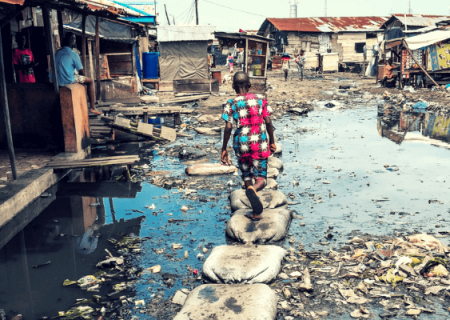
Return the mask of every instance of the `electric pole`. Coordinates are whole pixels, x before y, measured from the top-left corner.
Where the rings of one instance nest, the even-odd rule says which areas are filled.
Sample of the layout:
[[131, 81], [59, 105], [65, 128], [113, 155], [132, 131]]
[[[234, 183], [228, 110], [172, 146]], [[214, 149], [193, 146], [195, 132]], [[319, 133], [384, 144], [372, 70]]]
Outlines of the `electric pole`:
[[170, 22], [169, 17], [167, 11], [166, 4], [164, 4], [165, 11], [168, 24], [169, 26], [170, 24]]
[[196, 25], [199, 25], [198, 9], [198, 0], [195, 0], [195, 4], [196, 16]]
[[409, 2], [409, 14], [412, 14], [411, 1], [412, 0], [407, 1]]
[[324, 16], [327, 17], [327, 0], [324, 0], [325, 4], [324, 9]]

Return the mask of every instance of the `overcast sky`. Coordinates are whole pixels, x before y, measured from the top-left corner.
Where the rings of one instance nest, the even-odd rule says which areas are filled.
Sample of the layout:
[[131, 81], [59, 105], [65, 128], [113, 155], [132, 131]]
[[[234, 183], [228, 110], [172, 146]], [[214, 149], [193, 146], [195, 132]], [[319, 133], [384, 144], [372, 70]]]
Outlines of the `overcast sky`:
[[[290, 4], [289, 0], [198, 0], [200, 25], [213, 25], [217, 27], [217, 31], [237, 32], [241, 28], [245, 30], [258, 29], [266, 17], [289, 18]], [[328, 17], [343, 16], [381, 16], [393, 13], [407, 13], [409, 0], [328, 0], [327, 13]], [[195, 23], [194, 8], [194, 0], [162, 0], [157, 2], [157, 11], [160, 24], [167, 24], [164, 8], [164, 4], [166, 4], [171, 24], [174, 17], [176, 24], [186, 24], [190, 21]], [[450, 1], [446, 0], [411, 0], [412, 13], [418, 14], [449, 15]], [[325, 0], [300, 0], [298, 4], [298, 17], [324, 17]], [[228, 9], [222, 6], [233, 8]]]

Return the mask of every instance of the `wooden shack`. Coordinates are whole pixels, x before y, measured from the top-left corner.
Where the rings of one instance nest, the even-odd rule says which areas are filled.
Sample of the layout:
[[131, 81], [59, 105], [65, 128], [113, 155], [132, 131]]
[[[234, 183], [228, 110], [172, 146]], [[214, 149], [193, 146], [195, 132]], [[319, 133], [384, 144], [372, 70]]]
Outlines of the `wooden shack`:
[[325, 17], [321, 18], [267, 18], [261, 26], [257, 35], [274, 38], [274, 46], [278, 52], [286, 52], [292, 54], [303, 49], [306, 53], [307, 59], [306, 68], [310, 68], [319, 67], [319, 59], [317, 53], [339, 53], [339, 63], [348, 63], [353, 62], [360, 63], [364, 61], [364, 47], [368, 48], [367, 52], [366, 61], [370, 59], [372, 46], [376, 45], [383, 37], [383, 31], [379, 29], [390, 17]]

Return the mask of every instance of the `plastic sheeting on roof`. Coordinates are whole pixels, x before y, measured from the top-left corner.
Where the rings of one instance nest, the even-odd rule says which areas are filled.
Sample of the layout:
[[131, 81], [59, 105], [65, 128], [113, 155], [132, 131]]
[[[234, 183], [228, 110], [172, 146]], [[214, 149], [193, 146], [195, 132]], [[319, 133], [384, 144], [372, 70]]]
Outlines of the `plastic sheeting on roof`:
[[415, 37], [406, 38], [404, 39], [408, 46], [411, 50], [415, 50], [419, 49], [423, 47], [429, 46], [445, 40], [450, 39], [450, 30], [446, 29], [441, 30], [441, 29], [434, 31], [424, 34], [415, 36]]
[[158, 42], [188, 41], [207, 41], [215, 39], [214, 34], [216, 27], [214, 26], [187, 26], [167, 25], [162, 26], [157, 26], [157, 38]]

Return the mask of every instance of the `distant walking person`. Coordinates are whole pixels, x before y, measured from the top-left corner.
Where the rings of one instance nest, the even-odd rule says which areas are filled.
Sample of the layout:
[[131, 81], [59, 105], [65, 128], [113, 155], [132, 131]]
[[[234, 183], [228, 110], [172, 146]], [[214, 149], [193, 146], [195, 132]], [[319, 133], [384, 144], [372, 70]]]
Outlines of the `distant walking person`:
[[304, 75], [304, 68], [306, 61], [306, 57], [304, 54], [304, 50], [301, 50], [300, 52], [300, 56], [297, 54], [295, 54], [295, 58], [294, 61], [297, 65], [298, 72], [299, 78], [302, 82], [303, 81]]
[[229, 72], [232, 73], [234, 72], [233, 67], [233, 55], [232, 57], [231, 53], [229, 53], [227, 61], [228, 61], [229, 68]]
[[283, 54], [282, 61], [282, 69], [284, 73], [285, 81], [287, 81], [287, 79], [290, 67], [290, 58], [288, 54]]

